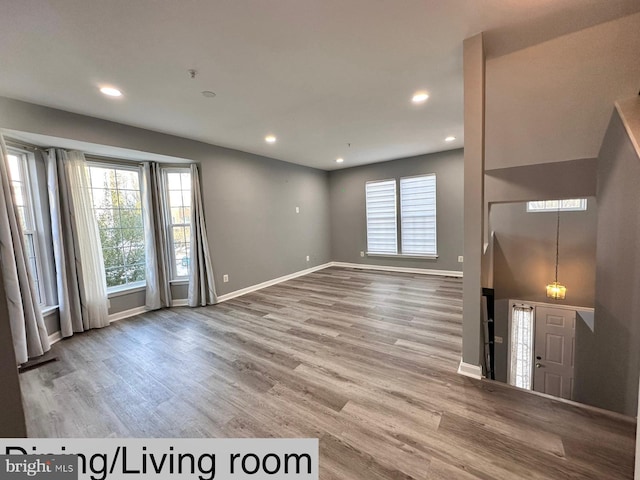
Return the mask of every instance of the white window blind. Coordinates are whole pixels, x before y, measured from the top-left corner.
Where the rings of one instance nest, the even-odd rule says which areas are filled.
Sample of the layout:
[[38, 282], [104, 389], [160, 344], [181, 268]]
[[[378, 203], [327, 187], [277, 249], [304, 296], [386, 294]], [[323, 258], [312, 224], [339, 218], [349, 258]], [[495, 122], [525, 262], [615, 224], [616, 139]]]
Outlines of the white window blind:
[[436, 224], [436, 178], [434, 174], [420, 176], [400, 178], [400, 187], [402, 254], [409, 255], [437, 255]]
[[366, 183], [366, 205], [367, 227], [367, 249], [369, 253], [388, 254], [397, 254], [397, 228], [396, 205], [396, 180], [388, 180], [369, 182]]

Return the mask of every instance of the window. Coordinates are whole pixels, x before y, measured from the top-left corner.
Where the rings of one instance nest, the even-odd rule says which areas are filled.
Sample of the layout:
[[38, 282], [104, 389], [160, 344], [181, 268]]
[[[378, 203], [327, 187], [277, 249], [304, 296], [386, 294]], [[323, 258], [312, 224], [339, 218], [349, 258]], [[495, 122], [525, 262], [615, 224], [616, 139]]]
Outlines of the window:
[[402, 254], [410, 255], [437, 255], [436, 236], [436, 178], [434, 174], [421, 176], [400, 178]]
[[168, 204], [170, 252], [172, 267], [172, 276], [174, 280], [188, 277], [189, 273], [190, 251], [191, 209], [191, 175], [189, 169], [181, 168], [164, 169]]
[[583, 211], [587, 210], [587, 198], [582, 198], [580, 199], [548, 200], [540, 201], [531, 201], [527, 203], [527, 212], [557, 212], [558, 210], [563, 211]]
[[366, 183], [367, 250], [371, 253], [386, 254], [397, 254], [396, 183], [395, 179]]
[[93, 207], [99, 230], [104, 261], [107, 289], [112, 291], [123, 287], [144, 285], [145, 277], [145, 243], [141, 203], [139, 171], [137, 167], [119, 166], [112, 166], [104, 164], [90, 163], [89, 173]]
[[533, 308], [525, 305], [513, 305], [511, 313], [510, 356], [510, 360], [509, 383], [517, 387], [528, 389], [532, 389], [533, 351], [533, 341], [534, 323]]
[[24, 238], [26, 260], [33, 279], [37, 297], [41, 306], [46, 304], [42, 271], [42, 265], [39, 252], [34, 207], [35, 199], [32, 193], [27, 162], [28, 158], [26, 153], [11, 149], [8, 153], [9, 173], [10, 181], [13, 193], [14, 203]]
[[[424, 256], [437, 256], [436, 217], [436, 176], [431, 174], [400, 178], [399, 211], [398, 204], [397, 183], [394, 179], [366, 183], [367, 248], [368, 254]], [[398, 225], [398, 214], [400, 218], [400, 225]]]

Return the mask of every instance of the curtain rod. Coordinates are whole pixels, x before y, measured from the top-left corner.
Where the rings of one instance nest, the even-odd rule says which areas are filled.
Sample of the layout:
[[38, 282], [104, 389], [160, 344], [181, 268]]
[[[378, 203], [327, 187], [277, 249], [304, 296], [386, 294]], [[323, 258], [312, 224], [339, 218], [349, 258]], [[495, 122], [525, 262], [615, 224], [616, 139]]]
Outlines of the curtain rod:
[[46, 153], [46, 148], [51, 148], [49, 147], [42, 148], [34, 145], [24, 143], [14, 139], [10, 137], [4, 137], [5, 143], [9, 146], [31, 150], [36, 151], [40, 151]]

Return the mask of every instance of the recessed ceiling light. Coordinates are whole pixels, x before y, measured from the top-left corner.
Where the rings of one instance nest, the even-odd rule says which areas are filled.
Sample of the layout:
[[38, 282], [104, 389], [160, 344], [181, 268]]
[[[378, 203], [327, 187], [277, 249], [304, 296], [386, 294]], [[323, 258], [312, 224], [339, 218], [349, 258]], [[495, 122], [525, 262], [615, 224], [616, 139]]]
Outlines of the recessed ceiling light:
[[445, 141], [448, 142], [454, 141], [457, 138], [453, 136], [449, 136], [445, 138]]
[[119, 90], [115, 88], [111, 87], [100, 87], [100, 92], [108, 96], [117, 97], [118, 97], [122, 96], [122, 92]]
[[426, 92], [422, 91], [415, 93], [412, 98], [412, 102], [415, 103], [422, 103], [426, 101], [429, 97], [429, 96]]
[[344, 159], [342, 158], [337, 158], [336, 161], [338, 163], [343, 163], [344, 161]]
[[201, 91], [202, 95], [207, 98], [212, 98], [216, 96], [216, 94], [212, 91]]
[[265, 137], [265, 141], [268, 143], [275, 143], [276, 141], [276, 137], [273, 135], [268, 135]]

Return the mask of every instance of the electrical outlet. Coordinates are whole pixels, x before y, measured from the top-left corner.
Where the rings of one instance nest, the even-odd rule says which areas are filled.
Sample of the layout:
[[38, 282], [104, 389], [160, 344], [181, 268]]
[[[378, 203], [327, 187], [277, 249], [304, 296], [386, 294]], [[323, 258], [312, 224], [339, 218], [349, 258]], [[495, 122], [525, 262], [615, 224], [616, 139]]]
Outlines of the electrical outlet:
[[306, 261], [309, 262], [310, 261], [310, 257], [308, 254], [306, 257]]
[[230, 275], [226, 274], [224, 275], [223, 276], [223, 282], [226, 283], [229, 281], [229, 276]]
[[463, 261], [463, 256], [458, 256], [458, 261], [459, 263], [463, 263], [464, 259]]
[[365, 256], [365, 252], [363, 251], [361, 251], [360, 254], [361, 257], [364, 257]]
[[300, 213], [300, 207], [296, 206], [296, 213]]
[[502, 344], [503, 342], [503, 338], [499, 336], [495, 336], [494, 339], [495, 339], [495, 343], [498, 344]]

